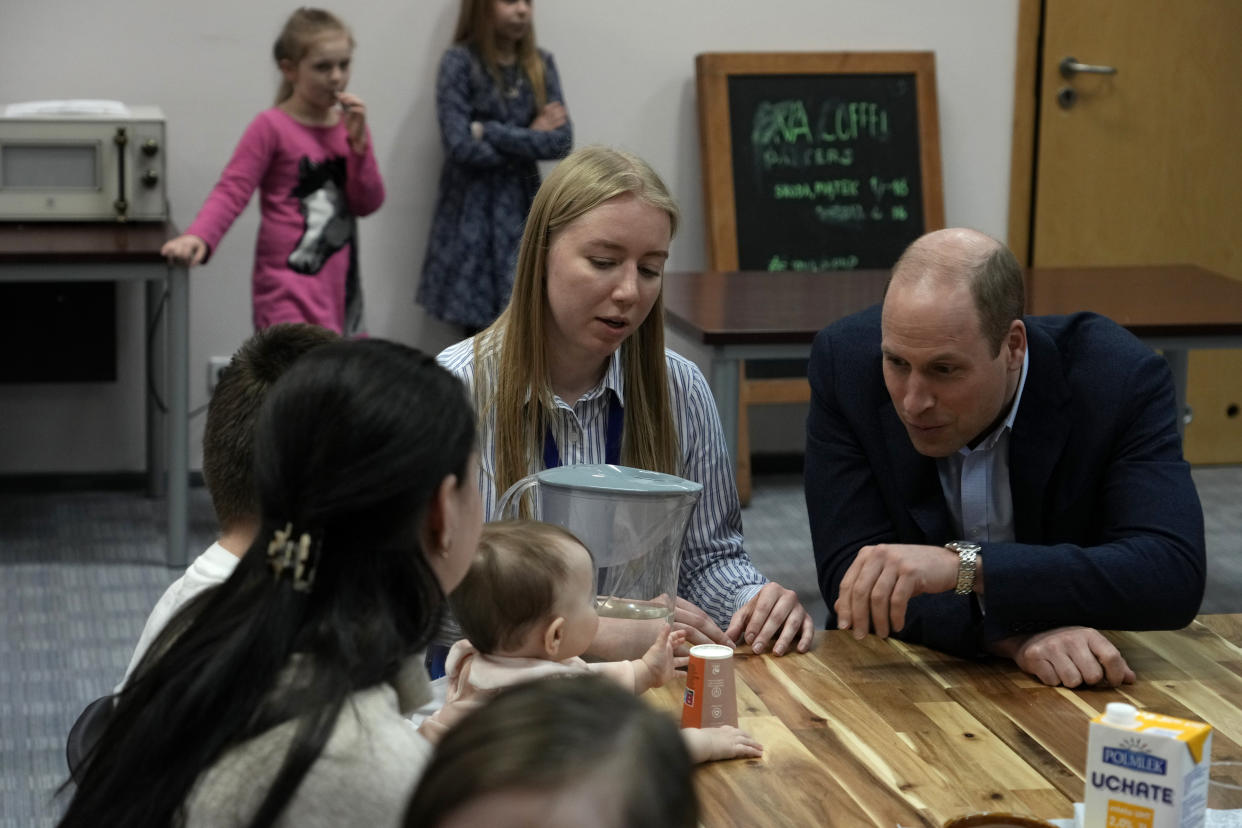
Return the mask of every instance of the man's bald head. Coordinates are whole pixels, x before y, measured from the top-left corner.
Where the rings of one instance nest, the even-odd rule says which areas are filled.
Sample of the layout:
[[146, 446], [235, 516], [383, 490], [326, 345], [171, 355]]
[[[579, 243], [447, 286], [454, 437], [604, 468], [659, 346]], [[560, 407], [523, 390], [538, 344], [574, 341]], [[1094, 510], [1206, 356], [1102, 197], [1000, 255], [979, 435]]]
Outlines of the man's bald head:
[[1012, 252], [1003, 244], [987, 235], [967, 228], [951, 228], [928, 233], [911, 243], [894, 266], [886, 292], [895, 289], [917, 288], [948, 295], [964, 286], [968, 287], [977, 310], [981, 332], [995, 353], [999, 352], [1014, 319], [1021, 319], [1024, 306], [1024, 293], [1022, 269]]

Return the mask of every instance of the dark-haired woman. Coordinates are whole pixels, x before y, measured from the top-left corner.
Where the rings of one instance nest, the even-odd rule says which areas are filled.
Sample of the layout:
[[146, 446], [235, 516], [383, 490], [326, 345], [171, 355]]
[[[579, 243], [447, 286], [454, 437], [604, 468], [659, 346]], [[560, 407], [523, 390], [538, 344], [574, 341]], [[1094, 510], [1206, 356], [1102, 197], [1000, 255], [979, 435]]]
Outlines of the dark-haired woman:
[[301, 358], [270, 391], [255, 431], [255, 480], [263, 515], [260, 535], [226, 582], [200, 595], [175, 617], [140, 663], [92, 754], [61, 825], [264, 826], [395, 825], [430, 749], [404, 716], [430, 697], [420, 657], [445, 599], [467, 570], [481, 526], [473, 416], [461, 384], [424, 354], [390, 342], [371, 340], [328, 344]]

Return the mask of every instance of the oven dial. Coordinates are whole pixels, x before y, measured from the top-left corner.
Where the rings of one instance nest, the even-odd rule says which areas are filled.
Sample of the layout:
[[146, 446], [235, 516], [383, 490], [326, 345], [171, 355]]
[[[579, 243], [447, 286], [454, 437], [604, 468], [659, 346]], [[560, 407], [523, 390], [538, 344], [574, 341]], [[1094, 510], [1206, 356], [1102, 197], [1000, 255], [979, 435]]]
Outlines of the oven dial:
[[159, 183], [159, 173], [154, 169], [149, 168], [142, 173], [141, 180], [142, 184], [148, 188], [153, 188]]
[[144, 155], [150, 157], [156, 155], [159, 149], [159, 145], [156, 139], [151, 138], [144, 141], [141, 148]]

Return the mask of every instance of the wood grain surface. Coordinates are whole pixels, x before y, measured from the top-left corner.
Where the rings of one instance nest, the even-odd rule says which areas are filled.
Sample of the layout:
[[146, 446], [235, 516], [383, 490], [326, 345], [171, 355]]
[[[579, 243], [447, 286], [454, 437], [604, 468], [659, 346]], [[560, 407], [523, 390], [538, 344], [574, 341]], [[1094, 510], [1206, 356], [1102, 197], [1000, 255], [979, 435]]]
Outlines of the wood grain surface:
[[[1073, 802], [1082, 800], [1089, 720], [1112, 701], [1125, 701], [1155, 712], [1205, 721], [1214, 727], [1212, 761], [1242, 760], [1242, 615], [1208, 615], [1180, 631], [1108, 633], [1139, 677], [1135, 685], [1074, 690], [1044, 686], [1003, 660], [971, 662], [895, 640], [870, 637], [858, 641], [839, 631], [818, 632], [812, 652], [779, 657], [735, 654], [739, 723], [765, 746], [764, 758], [710, 763], [695, 771], [703, 826], [939, 826], [952, 817], [980, 811], [1006, 811], [1050, 819], [1071, 817]], [[680, 678], [646, 695], [646, 699], [679, 717], [685, 680]]]

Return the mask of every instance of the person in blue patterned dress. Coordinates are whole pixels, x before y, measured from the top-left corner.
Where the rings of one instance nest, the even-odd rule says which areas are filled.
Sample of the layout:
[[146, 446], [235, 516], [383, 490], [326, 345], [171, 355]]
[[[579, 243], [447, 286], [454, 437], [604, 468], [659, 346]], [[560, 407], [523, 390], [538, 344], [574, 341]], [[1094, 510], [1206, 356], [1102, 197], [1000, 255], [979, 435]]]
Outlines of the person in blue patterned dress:
[[465, 329], [467, 336], [490, 324], [507, 305], [513, 281], [514, 261], [525, 218], [540, 181], [537, 160], [564, 158], [572, 147], [572, 127], [565, 108], [559, 77], [551, 53], [536, 48], [530, 0], [463, 0], [452, 47], [442, 56], [437, 79], [437, 111], [446, 155], [417, 300], [432, 316]]

